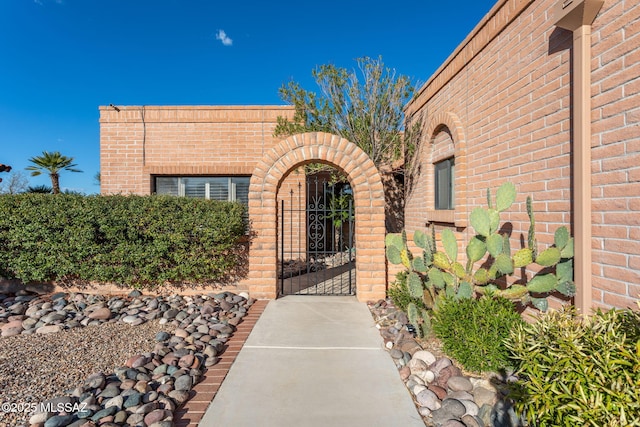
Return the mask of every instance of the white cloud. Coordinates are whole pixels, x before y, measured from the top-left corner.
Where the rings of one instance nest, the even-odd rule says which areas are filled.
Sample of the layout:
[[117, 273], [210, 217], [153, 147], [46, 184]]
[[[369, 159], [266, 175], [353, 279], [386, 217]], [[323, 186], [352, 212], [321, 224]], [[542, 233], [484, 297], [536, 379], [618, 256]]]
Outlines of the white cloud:
[[218, 30], [218, 31], [216, 35], [216, 39], [221, 41], [223, 45], [227, 46], [231, 46], [233, 44], [233, 40], [232, 39], [228, 37], [224, 30]]

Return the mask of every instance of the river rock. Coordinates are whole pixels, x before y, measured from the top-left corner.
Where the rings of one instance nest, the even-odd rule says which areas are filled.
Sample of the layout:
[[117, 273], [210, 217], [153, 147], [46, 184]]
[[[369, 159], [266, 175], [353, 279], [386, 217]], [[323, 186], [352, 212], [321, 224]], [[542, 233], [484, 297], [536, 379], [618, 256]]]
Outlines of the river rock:
[[448, 379], [447, 384], [448, 388], [453, 391], [464, 391], [469, 392], [473, 390], [473, 385], [469, 379], [463, 376], [453, 376]]
[[89, 313], [87, 317], [94, 320], [107, 320], [111, 318], [112, 317], [112, 313], [108, 308], [104, 307], [96, 309], [96, 310], [90, 313]]

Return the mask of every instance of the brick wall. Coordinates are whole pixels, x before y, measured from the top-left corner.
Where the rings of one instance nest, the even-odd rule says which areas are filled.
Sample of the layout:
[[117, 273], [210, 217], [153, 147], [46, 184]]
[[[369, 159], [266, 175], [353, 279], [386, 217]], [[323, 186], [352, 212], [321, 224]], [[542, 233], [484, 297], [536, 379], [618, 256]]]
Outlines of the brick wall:
[[[571, 137], [571, 57], [572, 33], [555, 27], [553, 8], [557, 0], [500, 0], [422, 88], [419, 95], [405, 110], [410, 119], [423, 118], [424, 132], [407, 193], [405, 220], [409, 231], [424, 227], [428, 222], [447, 223], [468, 240], [474, 231], [462, 221], [475, 206], [486, 206], [486, 188], [496, 189], [505, 181], [514, 182], [519, 194], [516, 203], [505, 217], [513, 226], [512, 247], [518, 246], [528, 227], [525, 205], [526, 195], [532, 195], [537, 224], [538, 239], [542, 246], [552, 243], [554, 230], [561, 225], [572, 226]], [[640, 106], [640, 2], [625, 0], [607, 0], [592, 25], [592, 121], [593, 305], [607, 307], [634, 307], [640, 292]], [[433, 157], [446, 138], [442, 133], [443, 127], [452, 138], [456, 160], [456, 208], [454, 212], [433, 212]]]
[[258, 160], [280, 140], [273, 137], [277, 116], [292, 117], [294, 108], [283, 106], [124, 106], [117, 109], [100, 106], [101, 194], [150, 194], [152, 190], [152, 175], [251, 175]]

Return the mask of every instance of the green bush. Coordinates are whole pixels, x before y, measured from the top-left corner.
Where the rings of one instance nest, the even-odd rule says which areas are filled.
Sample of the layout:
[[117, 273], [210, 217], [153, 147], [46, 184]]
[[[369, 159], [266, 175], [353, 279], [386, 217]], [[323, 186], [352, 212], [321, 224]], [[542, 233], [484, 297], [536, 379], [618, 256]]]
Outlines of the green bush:
[[525, 413], [530, 423], [535, 426], [640, 426], [640, 313], [628, 310], [597, 311], [594, 316], [583, 321], [577, 314], [574, 307], [543, 315], [535, 324], [523, 324], [513, 330], [507, 344], [516, 365], [519, 381], [514, 384], [511, 396], [516, 402], [516, 408]]
[[25, 282], [54, 281], [63, 283], [96, 281], [147, 287], [171, 283], [203, 283], [223, 280], [239, 266], [242, 256], [242, 248], [238, 242], [245, 230], [243, 218], [244, 208], [241, 204], [198, 199], [163, 196], [97, 196], [25, 194], [0, 196], [0, 276], [19, 279]]
[[491, 298], [485, 296], [478, 300], [450, 298], [445, 300], [433, 314], [433, 329], [436, 335], [442, 342], [444, 351], [463, 365], [466, 370], [477, 372], [498, 371], [509, 366], [509, 354], [504, 344], [505, 340], [513, 329], [524, 322], [515, 310], [512, 302], [502, 297]]

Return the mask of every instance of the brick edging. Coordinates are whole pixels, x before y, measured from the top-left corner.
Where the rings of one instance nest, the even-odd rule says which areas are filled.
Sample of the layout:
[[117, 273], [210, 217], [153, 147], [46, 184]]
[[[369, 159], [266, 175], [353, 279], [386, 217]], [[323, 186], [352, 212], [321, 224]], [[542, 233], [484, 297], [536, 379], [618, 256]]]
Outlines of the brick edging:
[[207, 369], [200, 382], [193, 387], [191, 391], [192, 396], [185, 404], [174, 412], [174, 427], [197, 427], [209, 405], [211, 403], [225, 378], [230, 368], [247, 339], [253, 328], [269, 302], [268, 300], [258, 300], [251, 307], [248, 313], [237, 327], [230, 340], [226, 343], [227, 347], [217, 364]]

